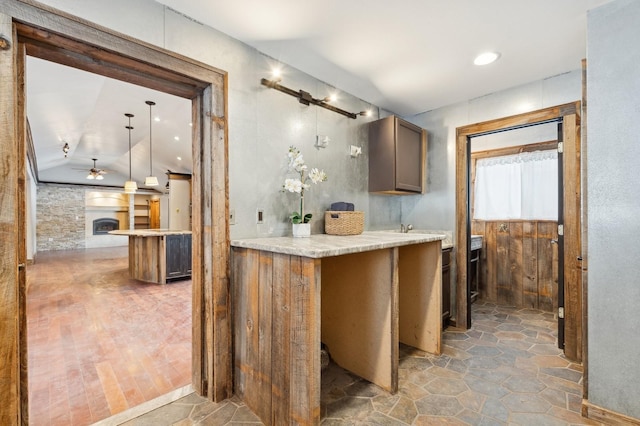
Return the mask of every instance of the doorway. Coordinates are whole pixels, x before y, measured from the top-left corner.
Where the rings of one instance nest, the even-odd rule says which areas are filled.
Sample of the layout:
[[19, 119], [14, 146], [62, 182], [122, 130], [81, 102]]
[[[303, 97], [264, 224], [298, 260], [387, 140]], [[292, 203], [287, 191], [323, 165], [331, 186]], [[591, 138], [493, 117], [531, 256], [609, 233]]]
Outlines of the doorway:
[[559, 184], [558, 175], [560, 156], [557, 151], [557, 123], [546, 123], [539, 125], [471, 138], [470, 175], [470, 204], [471, 232], [475, 235], [483, 235], [482, 270], [480, 281], [481, 296], [485, 300], [522, 308], [540, 309], [547, 312], [556, 312], [558, 307], [558, 270], [557, 229], [559, 213], [562, 206], [557, 195], [562, 188]]
[[564, 355], [573, 360], [582, 361], [582, 309], [581, 296], [582, 292], [580, 256], [581, 252], [580, 235], [581, 230], [580, 213], [580, 103], [576, 102], [518, 115], [457, 128], [456, 179], [456, 245], [457, 249], [456, 260], [457, 279], [456, 284], [456, 321], [459, 326], [471, 327], [469, 274], [470, 262], [469, 250], [472, 231], [470, 214], [471, 198], [470, 184], [471, 180], [471, 141], [474, 137], [547, 123], [558, 122], [562, 124], [558, 140], [562, 145], [562, 185], [564, 189], [562, 203], [563, 207], [561, 229], [564, 233], [564, 239], [558, 243], [559, 249], [564, 251], [567, 261], [560, 265], [564, 278], [564, 286], [557, 291], [564, 291], [566, 305], [564, 310], [558, 309], [558, 317], [564, 317], [564, 326], [561, 327], [565, 337]]
[[192, 384], [196, 392], [218, 402], [228, 398], [232, 391], [230, 352], [231, 347], [228, 298], [229, 244], [228, 209], [226, 202], [228, 195], [226, 96], [226, 73], [209, 66], [133, 39], [43, 6], [19, 2], [4, 3], [0, 21], [0, 33], [7, 42], [5, 50], [0, 53], [0, 75], [3, 86], [3, 101], [0, 112], [0, 153], [6, 160], [0, 167], [0, 184], [3, 188], [3, 211], [18, 213], [3, 219], [13, 231], [2, 234], [2, 245], [16, 250], [4, 250], [2, 265], [7, 265], [2, 274], [3, 303], [0, 308], [1, 324], [15, 324], [3, 329], [3, 339], [0, 353], [7, 362], [0, 379], [0, 394], [8, 396], [0, 407], [0, 424], [28, 423], [28, 396], [25, 302], [25, 173], [24, 166], [26, 155], [25, 133], [24, 74], [25, 55], [29, 55], [115, 78], [192, 100], [194, 180], [193, 191], [193, 325]]
[[[37, 262], [27, 267], [26, 307], [30, 422], [34, 424], [88, 424], [115, 416], [135, 416], [139, 405], [183, 396], [191, 387], [191, 319], [192, 284], [190, 278], [173, 281], [168, 285], [138, 281], [130, 278], [127, 236], [107, 235], [110, 230], [142, 229], [149, 228], [152, 206], [169, 197], [155, 188], [141, 188], [131, 195], [123, 194], [121, 184], [128, 178], [117, 173], [108, 162], [110, 156], [123, 157], [121, 145], [127, 132], [125, 111], [139, 118], [146, 112], [145, 98], [156, 101], [156, 164], [168, 164], [166, 154], [178, 144], [170, 137], [173, 129], [185, 143], [178, 151], [182, 158], [179, 164], [185, 172], [191, 172], [191, 101], [29, 56], [26, 65], [25, 87], [29, 131], [29, 145], [33, 145], [38, 165], [37, 202], [28, 203], [37, 206]], [[99, 157], [105, 174], [101, 180], [85, 180], [86, 170], [81, 164], [88, 157]], [[46, 151], [52, 144], [51, 133], [69, 142], [71, 150], [53, 161]], [[133, 151], [149, 148], [150, 140], [139, 120], [135, 124]], [[97, 129], [113, 130], [113, 134], [96, 140]], [[83, 126], [82, 137], [74, 131]], [[56, 161], [67, 163], [56, 169]], [[181, 129], [170, 124], [182, 123]], [[191, 197], [187, 186], [185, 197]]]
[[[472, 234], [484, 237], [481, 255], [482, 270], [479, 279], [480, 297], [485, 301], [518, 308], [538, 309], [550, 313], [557, 313], [560, 299], [558, 290], [562, 281], [562, 269], [558, 267], [561, 262], [557, 231], [562, 209], [562, 185], [558, 178], [562, 163], [562, 154], [558, 152], [558, 123], [552, 122], [471, 138], [470, 173], [470, 213]], [[558, 346], [563, 348], [562, 323], [558, 319]]]

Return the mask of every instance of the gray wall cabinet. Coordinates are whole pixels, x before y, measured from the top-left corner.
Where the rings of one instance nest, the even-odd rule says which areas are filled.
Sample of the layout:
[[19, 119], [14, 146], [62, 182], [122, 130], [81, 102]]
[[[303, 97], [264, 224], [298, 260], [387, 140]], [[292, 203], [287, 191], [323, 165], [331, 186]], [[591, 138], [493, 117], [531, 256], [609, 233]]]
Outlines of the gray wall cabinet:
[[424, 193], [425, 183], [426, 131], [420, 127], [394, 116], [389, 116], [369, 124], [369, 192], [397, 195]]

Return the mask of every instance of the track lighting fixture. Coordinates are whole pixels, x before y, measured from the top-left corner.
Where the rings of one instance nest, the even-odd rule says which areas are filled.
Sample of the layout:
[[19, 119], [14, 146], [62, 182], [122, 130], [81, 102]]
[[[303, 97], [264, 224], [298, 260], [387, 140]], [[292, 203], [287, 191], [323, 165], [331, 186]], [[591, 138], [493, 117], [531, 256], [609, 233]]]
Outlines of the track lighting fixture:
[[[352, 113], [336, 107], [327, 102], [335, 100], [334, 96], [328, 96], [321, 99], [314, 98], [311, 94], [303, 90], [296, 91], [280, 84], [281, 79], [277, 77], [271, 80], [263, 78], [261, 80], [261, 84], [265, 86], [279, 91], [294, 97], [298, 99], [299, 102], [305, 105], [309, 105], [313, 104], [356, 120], [358, 115], [364, 115], [369, 116], [372, 114]], [[274, 76], [276, 75], [274, 71]]]

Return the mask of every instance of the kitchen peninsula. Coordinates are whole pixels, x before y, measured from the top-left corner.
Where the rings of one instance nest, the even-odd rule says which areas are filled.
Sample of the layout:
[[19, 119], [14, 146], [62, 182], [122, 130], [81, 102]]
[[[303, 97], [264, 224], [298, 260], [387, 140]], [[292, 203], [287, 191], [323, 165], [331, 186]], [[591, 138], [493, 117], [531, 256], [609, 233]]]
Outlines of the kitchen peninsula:
[[164, 284], [173, 279], [185, 279], [191, 277], [191, 231], [159, 229], [143, 229], [138, 230], [120, 230], [110, 231], [108, 234], [128, 236], [129, 273], [130, 277], [142, 281]]
[[235, 391], [266, 425], [294, 424], [313, 425], [320, 423], [320, 356], [321, 342], [326, 345], [331, 357], [337, 364], [393, 393], [398, 391], [399, 341], [436, 355], [441, 352], [441, 241], [445, 235], [389, 232], [380, 231], [351, 236], [313, 235], [309, 238], [276, 237], [232, 240], [232, 306], [234, 314], [234, 379]]

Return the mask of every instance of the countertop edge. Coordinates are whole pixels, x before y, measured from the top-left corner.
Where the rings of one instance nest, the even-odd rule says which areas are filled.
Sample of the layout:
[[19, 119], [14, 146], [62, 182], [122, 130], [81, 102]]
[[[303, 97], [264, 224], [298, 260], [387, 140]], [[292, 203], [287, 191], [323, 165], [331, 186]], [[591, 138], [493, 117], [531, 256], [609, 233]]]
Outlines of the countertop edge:
[[442, 234], [407, 234], [382, 231], [369, 231], [359, 235], [349, 236], [338, 236], [323, 234], [315, 234], [307, 238], [281, 237], [269, 237], [231, 240], [232, 247], [253, 249], [283, 254], [295, 255], [312, 258], [321, 258], [384, 249], [408, 245], [442, 241], [446, 236]]

